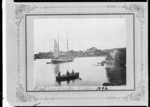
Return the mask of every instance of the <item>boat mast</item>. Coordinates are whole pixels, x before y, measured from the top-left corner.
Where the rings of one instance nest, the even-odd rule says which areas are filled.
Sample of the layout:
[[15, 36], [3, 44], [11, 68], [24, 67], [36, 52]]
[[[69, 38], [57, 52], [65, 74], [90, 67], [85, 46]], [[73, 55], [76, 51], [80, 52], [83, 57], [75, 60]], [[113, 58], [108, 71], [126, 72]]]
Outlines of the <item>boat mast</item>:
[[56, 40], [54, 38], [54, 57], [57, 58], [59, 57], [58, 52], [58, 45]]
[[67, 33], [67, 54], [69, 58], [69, 53], [68, 50], [69, 52], [68, 40], [68, 30]]
[[59, 29], [58, 31], [58, 58], [59, 56]]
[[67, 34], [67, 53], [69, 49], [68, 44], [68, 31]]

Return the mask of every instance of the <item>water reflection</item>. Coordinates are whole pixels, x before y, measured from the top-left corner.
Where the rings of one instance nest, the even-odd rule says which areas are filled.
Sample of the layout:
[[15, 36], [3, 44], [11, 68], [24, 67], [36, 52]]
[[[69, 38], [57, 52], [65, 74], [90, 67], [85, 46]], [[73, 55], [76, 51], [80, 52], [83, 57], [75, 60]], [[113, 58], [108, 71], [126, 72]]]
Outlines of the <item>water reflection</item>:
[[67, 85], [69, 85], [70, 81], [71, 80], [67, 80]]
[[60, 71], [60, 65], [58, 64], [54, 64], [54, 67], [55, 75], [59, 75], [58, 74]]
[[57, 81], [60, 86], [61, 86], [61, 81]]

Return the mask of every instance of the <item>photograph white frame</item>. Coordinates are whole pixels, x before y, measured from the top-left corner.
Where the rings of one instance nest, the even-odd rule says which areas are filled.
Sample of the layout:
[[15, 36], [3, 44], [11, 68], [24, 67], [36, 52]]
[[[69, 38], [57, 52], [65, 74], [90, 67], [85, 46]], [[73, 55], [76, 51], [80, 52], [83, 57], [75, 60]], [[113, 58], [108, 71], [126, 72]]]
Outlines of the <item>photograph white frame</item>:
[[[25, 46], [26, 60], [26, 73], [27, 77], [26, 76], [27, 83], [26, 81], [27, 92], [54, 92], [69, 91], [96, 91], [101, 88], [105, 88], [107, 87], [99, 86], [82, 86], [84, 87], [78, 86], [72, 86], [74, 87], [68, 86], [58, 87], [52, 86], [48, 89], [43, 86], [34, 90], [33, 88], [28, 89], [29, 85], [31, 87], [29, 84], [35, 85], [33, 83], [34, 75], [33, 70], [34, 72], [33, 65], [33, 52], [32, 48], [34, 47], [33, 44], [33, 39], [32, 35], [34, 35], [33, 32], [33, 23], [34, 19], [38, 18], [39, 19], [44, 17], [44, 19], [51, 18], [79, 18], [77, 19], [84, 18], [92, 19], [95, 20], [92, 18], [121, 18], [126, 19], [126, 35], [129, 35], [127, 36], [125, 41], [127, 41], [129, 42], [126, 42], [127, 52], [127, 60], [128, 58], [127, 65], [127, 83], [125, 86], [111, 87], [107, 86], [108, 90], [104, 90], [107, 91], [131, 91], [135, 90], [135, 56], [135, 45], [134, 41], [135, 35], [134, 27], [135, 29], [134, 22], [134, 14], [130, 13], [98, 13], [94, 14], [88, 13], [86, 14], [25, 14]], [[29, 67], [27, 67], [27, 66], [31, 66]], [[29, 19], [29, 23], [28, 21]]]

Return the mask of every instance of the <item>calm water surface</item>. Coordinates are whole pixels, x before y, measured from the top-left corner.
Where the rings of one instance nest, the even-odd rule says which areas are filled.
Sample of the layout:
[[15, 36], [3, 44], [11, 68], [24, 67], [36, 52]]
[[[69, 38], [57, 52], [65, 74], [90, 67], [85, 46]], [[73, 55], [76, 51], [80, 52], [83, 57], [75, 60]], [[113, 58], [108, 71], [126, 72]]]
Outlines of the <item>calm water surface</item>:
[[[58, 64], [48, 64], [46, 63], [52, 61], [49, 59], [38, 59], [34, 61], [34, 78], [35, 86], [60, 86], [58, 85], [65, 86], [97, 86], [101, 85], [105, 82], [108, 82], [108, 77], [107, 79], [106, 73], [105, 66], [97, 66], [97, 63], [103, 61], [104, 59], [104, 57], [84, 57], [80, 58], [75, 58], [73, 62], [64, 63]], [[81, 80], [79, 79], [68, 81], [70, 82], [64, 81], [60, 83], [56, 82], [56, 76], [57, 76], [59, 71], [60, 71], [62, 76], [62, 74], [66, 74], [66, 72], [68, 69], [71, 73], [73, 68], [74, 72], [79, 72], [79, 77], [80, 75]]]

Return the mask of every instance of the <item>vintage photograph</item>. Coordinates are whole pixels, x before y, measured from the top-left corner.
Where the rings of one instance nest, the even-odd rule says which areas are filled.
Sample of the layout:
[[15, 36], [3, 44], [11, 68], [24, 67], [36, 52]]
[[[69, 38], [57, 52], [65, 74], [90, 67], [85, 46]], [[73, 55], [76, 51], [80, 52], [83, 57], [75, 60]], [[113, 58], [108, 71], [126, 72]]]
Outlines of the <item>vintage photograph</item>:
[[3, 98], [11, 105], [24, 106], [87, 106], [100, 105], [100, 106], [133, 105], [146, 105], [148, 101], [148, 81], [147, 46], [147, 30], [148, 32], [147, 23], [147, 3], [112, 3], [58, 3], [16, 3], [12, 4], [12, 0], [8, 0], [6, 5], [5, 18], [6, 25], [4, 30], [6, 41], [6, 47], [2, 48], [7, 50], [4, 54], [6, 57], [6, 70], [3, 72], [6, 73], [6, 97]]
[[111, 18], [105, 18], [40, 18], [34, 19], [33, 25], [34, 43], [34, 83], [34, 87], [43, 86], [45, 87], [50, 86], [126, 86], [126, 18]]

